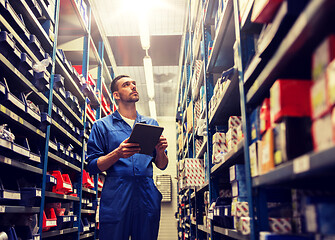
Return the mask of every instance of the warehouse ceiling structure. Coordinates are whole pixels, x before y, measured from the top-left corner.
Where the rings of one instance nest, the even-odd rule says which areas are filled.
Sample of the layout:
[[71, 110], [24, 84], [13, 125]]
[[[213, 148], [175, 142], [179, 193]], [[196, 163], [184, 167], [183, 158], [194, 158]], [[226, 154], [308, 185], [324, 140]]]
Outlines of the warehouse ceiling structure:
[[[145, 0], [141, 1], [137, 0], [100, 0], [96, 3], [116, 62], [118, 74], [125, 74], [130, 76], [137, 81], [137, 86], [140, 96], [140, 100], [137, 105], [138, 111], [143, 115], [150, 116], [149, 105], [149, 99], [147, 91], [143, 62], [143, 58], [148, 54], [152, 59], [154, 83], [156, 110], [158, 117], [166, 117], [175, 116], [176, 99], [179, 67], [179, 60], [181, 44], [181, 40], [183, 32], [185, 17], [186, 0]], [[140, 38], [140, 17], [146, 17], [149, 29], [150, 39], [150, 47], [147, 52], [142, 48]]]

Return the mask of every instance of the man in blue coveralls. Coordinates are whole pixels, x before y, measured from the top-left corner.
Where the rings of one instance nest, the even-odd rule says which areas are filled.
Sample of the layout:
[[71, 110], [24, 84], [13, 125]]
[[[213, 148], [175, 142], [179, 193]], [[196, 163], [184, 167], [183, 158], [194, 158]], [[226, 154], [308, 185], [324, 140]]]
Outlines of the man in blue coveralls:
[[119, 109], [112, 114], [96, 121], [93, 125], [87, 145], [88, 164], [87, 169], [91, 174], [95, 174], [104, 171], [108, 172], [102, 191], [100, 205], [100, 227], [99, 240], [129, 240], [130, 235], [132, 240], [156, 240], [158, 235], [160, 216], [160, 208], [162, 196], [154, 184], [152, 177], [153, 171], [152, 161], [160, 169], [165, 169], [168, 163], [168, 159], [165, 151], [168, 145], [165, 137], [161, 136], [159, 141], [152, 155], [139, 154], [140, 149], [138, 144], [127, 142], [135, 123], [144, 123], [154, 125], [158, 125], [156, 120], [140, 115], [136, 110], [135, 104], [139, 99], [139, 95], [136, 88], [136, 81], [125, 75], [121, 75], [112, 80], [111, 90]]

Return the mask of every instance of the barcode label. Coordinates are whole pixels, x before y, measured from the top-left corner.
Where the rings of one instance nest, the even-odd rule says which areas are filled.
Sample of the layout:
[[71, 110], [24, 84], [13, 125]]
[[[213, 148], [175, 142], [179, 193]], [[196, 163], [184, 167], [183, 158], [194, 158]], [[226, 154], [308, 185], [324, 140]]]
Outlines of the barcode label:
[[300, 157], [294, 160], [293, 163], [293, 170], [295, 174], [296, 174], [308, 171], [310, 168], [310, 160], [308, 156], [309, 155], [305, 155], [305, 156]]

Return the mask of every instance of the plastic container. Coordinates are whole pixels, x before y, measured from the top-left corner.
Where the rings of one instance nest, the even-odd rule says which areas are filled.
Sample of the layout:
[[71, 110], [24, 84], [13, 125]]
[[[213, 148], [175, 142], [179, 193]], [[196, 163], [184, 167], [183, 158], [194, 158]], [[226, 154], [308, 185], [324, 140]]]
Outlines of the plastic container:
[[54, 208], [48, 208], [50, 209], [46, 209], [43, 213], [43, 220], [42, 231], [44, 232], [50, 230], [51, 227], [56, 227], [57, 225], [57, 219]]
[[52, 171], [51, 173], [57, 180], [57, 184], [52, 188], [52, 192], [59, 194], [67, 194], [73, 191], [72, 183], [68, 174], [61, 174], [61, 172], [59, 171]]

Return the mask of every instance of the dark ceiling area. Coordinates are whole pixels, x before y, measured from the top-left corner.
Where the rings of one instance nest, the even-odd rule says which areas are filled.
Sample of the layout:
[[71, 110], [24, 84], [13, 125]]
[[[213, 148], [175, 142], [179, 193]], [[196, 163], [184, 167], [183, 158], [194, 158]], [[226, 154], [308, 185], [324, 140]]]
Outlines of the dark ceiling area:
[[[150, 36], [150, 45], [149, 54], [152, 59], [153, 66], [177, 66], [179, 63], [180, 46], [181, 40], [182, 35], [169, 35], [165, 36]], [[142, 50], [139, 36], [115, 36], [111, 37], [108, 37], [116, 62], [117, 66], [143, 66], [143, 57], [145, 56], [145, 52], [146, 51]]]

